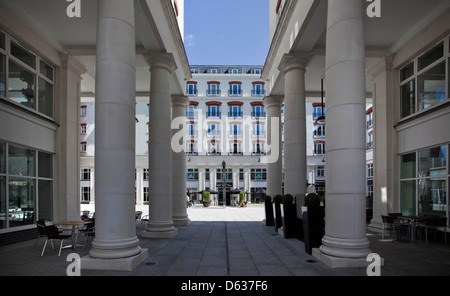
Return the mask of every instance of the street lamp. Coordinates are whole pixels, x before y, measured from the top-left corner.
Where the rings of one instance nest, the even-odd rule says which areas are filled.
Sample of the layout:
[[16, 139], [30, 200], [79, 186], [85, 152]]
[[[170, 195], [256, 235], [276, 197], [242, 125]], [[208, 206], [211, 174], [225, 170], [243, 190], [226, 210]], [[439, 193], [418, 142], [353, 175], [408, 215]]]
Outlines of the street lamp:
[[223, 206], [225, 209], [226, 205], [226, 173], [226, 163], [223, 159], [222, 166], [222, 170], [223, 186]]

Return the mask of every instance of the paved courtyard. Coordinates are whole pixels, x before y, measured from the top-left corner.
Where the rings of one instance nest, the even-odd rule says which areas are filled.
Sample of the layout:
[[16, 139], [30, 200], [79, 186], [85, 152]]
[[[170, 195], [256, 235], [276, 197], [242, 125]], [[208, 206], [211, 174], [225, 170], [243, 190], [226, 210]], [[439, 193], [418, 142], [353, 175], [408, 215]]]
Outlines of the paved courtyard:
[[[260, 205], [250, 205], [246, 208], [230, 207], [209, 207], [195, 206], [188, 209], [189, 216], [192, 221], [188, 227], [178, 227], [178, 235], [172, 239], [140, 239], [141, 247], [149, 249], [149, 258], [132, 272], [82, 270], [81, 276], [253, 276], [366, 276], [366, 268], [344, 268], [332, 269], [304, 252], [304, 243], [296, 239], [286, 239], [275, 233], [274, 227], [268, 227], [262, 222], [264, 218], [264, 207]], [[427, 245], [422, 241], [411, 243], [404, 241], [381, 240], [381, 234], [368, 233], [372, 251], [381, 255], [385, 261], [385, 265], [381, 267], [381, 275], [450, 275], [450, 246], [445, 247], [442, 242], [434, 241]], [[39, 256], [45, 240], [42, 238], [34, 249], [35, 240], [23, 242], [12, 245], [0, 247], [0, 275], [26, 275], [65, 276], [69, 263], [65, 258], [73, 251], [65, 248], [59, 258], [56, 251], [48, 247], [43, 257]], [[82, 256], [87, 255], [90, 245], [85, 248], [78, 248], [77, 252]], [[142, 230], [141, 223], [137, 221], [137, 233], [140, 234]]]

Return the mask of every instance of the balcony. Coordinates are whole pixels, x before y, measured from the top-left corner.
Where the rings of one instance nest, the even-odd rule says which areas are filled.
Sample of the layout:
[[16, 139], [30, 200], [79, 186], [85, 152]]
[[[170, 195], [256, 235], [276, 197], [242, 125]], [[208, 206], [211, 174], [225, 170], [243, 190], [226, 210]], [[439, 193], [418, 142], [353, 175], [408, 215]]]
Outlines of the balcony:
[[266, 92], [265, 90], [252, 90], [251, 93], [252, 96], [256, 97], [261, 96], [265, 96]]
[[219, 118], [220, 120], [221, 116], [221, 112], [206, 112], [206, 117], [209, 118]]
[[213, 90], [207, 90], [206, 95], [212, 97], [217, 97], [221, 96], [221, 92], [220, 90], [216, 90], [212, 89]]
[[251, 112], [251, 117], [254, 118], [265, 118], [266, 116], [266, 112]]
[[228, 112], [228, 117], [238, 118], [242, 118], [243, 114], [242, 110], [241, 112]]
[[242, 90], [229, 90], [228, 92], [228, 96], [233, 97], [238, 97], [242, 96]]
[[186, 115], [187, 119], [197, 119], [198, 115], [197, 116], [197, 112], [193, 111], [189, 112], [186, 112]]

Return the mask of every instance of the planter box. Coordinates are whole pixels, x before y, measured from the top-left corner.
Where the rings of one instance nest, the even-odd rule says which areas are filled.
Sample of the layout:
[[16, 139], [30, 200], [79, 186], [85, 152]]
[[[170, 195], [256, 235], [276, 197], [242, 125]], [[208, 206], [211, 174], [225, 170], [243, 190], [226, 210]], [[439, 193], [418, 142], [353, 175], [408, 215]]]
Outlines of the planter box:
[[322, 238], [325, 233], [325, 219], [324, 221], [325, 213], [323, 205], [322, 207], [308, 207], [307, 211], [303, 213], [304, 242], [305, 244], [305, 252], [311, 255], [313, 248], [318, 248], [322, 243]]
[[281, 205], [281, 204], [276, 202], [274, 203], [275, 211], [275, 218], [274, 220], [275, 232], [278, 232], [278, 229], [282, 227], [282, 222]]
[[296, 220], [296, 205], [294, 204], [283, 204], [283, 211], [284, 215], [283, 220], [283, 236], [286, 238], [295, 238]]
[[274, 218], [273, 207], [273, 203], [271, 202], [265, 202], [265, 212], [266, 222], [266, 226], [273, 226], [274, 224]]

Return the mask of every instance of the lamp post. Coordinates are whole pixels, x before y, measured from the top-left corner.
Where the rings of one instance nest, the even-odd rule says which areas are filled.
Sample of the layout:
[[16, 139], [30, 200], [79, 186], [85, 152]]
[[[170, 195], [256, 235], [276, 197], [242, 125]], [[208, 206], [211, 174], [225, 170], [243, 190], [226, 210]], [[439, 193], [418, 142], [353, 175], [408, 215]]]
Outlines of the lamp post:
[[223, 159], [222, 166], [222, 171], [223, 187], [223, 206], [225, 209], [226, 205], [226, 173], [226, 163]]

